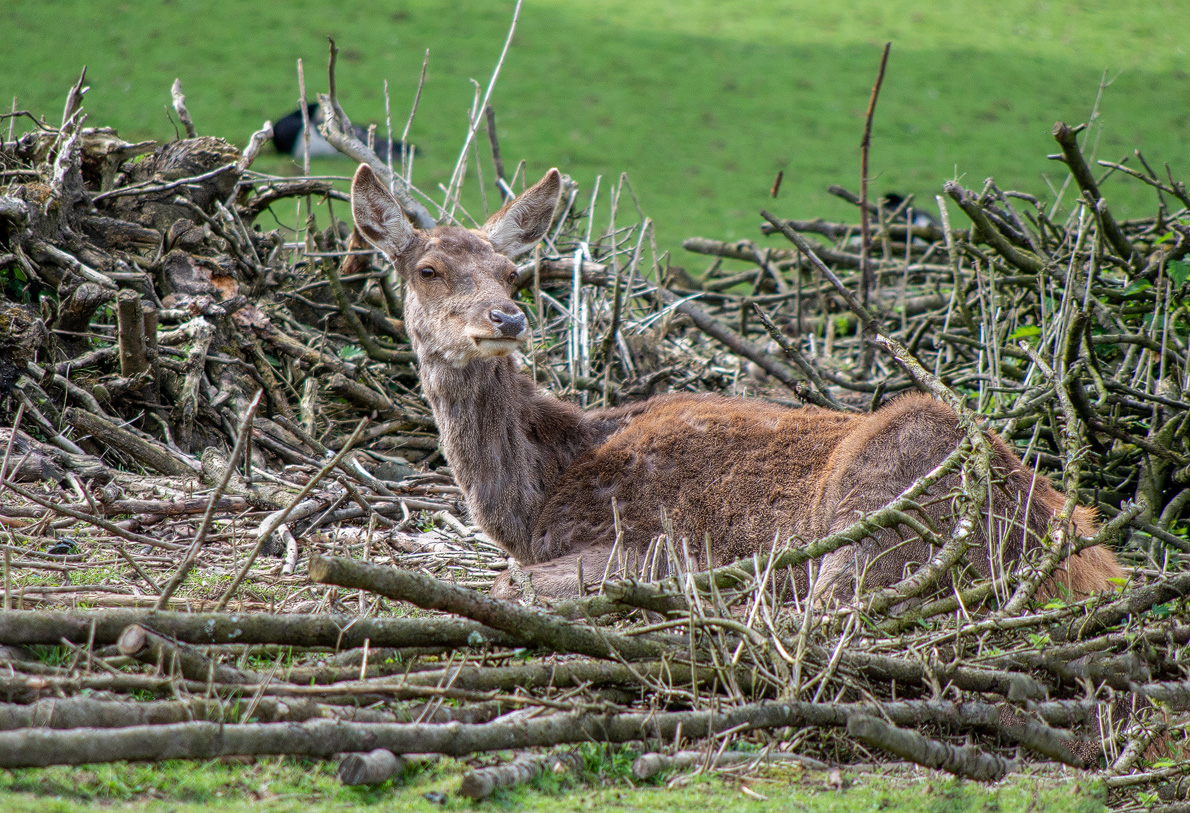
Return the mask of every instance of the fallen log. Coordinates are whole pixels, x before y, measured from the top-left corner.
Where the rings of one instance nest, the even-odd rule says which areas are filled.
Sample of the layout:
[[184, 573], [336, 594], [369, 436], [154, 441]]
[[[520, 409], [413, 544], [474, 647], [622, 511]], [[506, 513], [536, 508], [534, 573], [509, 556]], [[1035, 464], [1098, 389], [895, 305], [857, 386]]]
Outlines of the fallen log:
[[397, 600], [409, 601], [422, 608], [455, 613], [518, 637], [526, 643], [560, 652], [582, 654], [602, 658], [625, 658], [629, 660], [655, 659], [661, 657], [669, 648], [660, 642], [645, 636], [629, 637], [575, 623], [544, 611], [507, 602], [427, 576], [389, 568], [382, 568], [353, 560], [315, 554], [310, 557], [310, 579], [320, 583], [363, 589]]
[[0, 645], [57, 644], [62, 639], [78, 643], [115, 644], [126, 627], [137, 624], [180, 641], [193, 644], [280, 644], [288, 646], [351, 649], [363, 646], [366, 640], [374, 647], [441, 647], [452, 648], [523, 645], [524, 639], [475, 623], [453, 619], [427, 618], [366, 619], [349, 616], [234, 613], [209, 614], [116, 609], [110, 610], [69, 612], [55, 611], [0, 611]]
[[[676, 733], [695, 739], [731, 729], [739, 732], [787, 727], [845, 728], [853, 715], [867, 720], [877, 713], [896, 722], [921, 719], [926, 703], [905, 701], [894, 703], [845, 704], [801, 702], [744, 704], [725, 711], [635, 712], [614, 713], [570, 712], [478, 724], [378, 724], [315, 720], [300, 724], [258, 724], [226, 725], [198, 722], [156, 726], [137, 726], [108, 730], [81, 729], [62, 731], [43, 729], [0, 732], [0, 768], [168, 759], [209, 759], [232, 755], [294, 755], [323, 758], [345, 752], [363, 752], [382, 747], [396, 754], [423, 752], [457, 756], [486, 751], [542, 747], [581, 742], [623, 742], [646, 739], [672, 740]], [[923, 755], [945, 770], [991, 774], [1008, 764], [1006, 760], [965, 756], [966, 752], [938, 758]], [[989, 704], [955, 704], [933, 700], [929, 704], [956, 709], [959, 723], [999, 718], [1000, 707]], [[869, 735], [890, 748], [917, 749], [917, 744], [903, 747], [880, 729]], [[874, 729], [862, 722], [858, 730], [866, 736]]]
[[935, 768], [979, 781], [997, 781], [1016, 768], [1016, 763], [982, 751], [971, 746], [957, 747], [925, 737], [915, 732], [895, 727], [873, 717], [858, 714], [848, 721], [847, 730], [849, 734], [869, 744], [926, 767]]

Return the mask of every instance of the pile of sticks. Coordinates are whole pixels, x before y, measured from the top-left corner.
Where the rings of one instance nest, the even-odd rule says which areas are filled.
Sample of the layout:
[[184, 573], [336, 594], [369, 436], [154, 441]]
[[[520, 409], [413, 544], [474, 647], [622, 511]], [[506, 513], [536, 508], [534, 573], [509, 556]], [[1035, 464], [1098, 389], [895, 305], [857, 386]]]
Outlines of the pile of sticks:
[[[543, 384], [586, 405], [622, 403], [664, 390], [725, 391], [838, 410], [871, 409], [911, 387], [931, 391], [958, 410], [971, 441], [886, 508], [823, 540], [784, 540], [771, 554], [696, 573], [681, 540], [659, 538], [654, 553], [670, 562], [663, 582], [605, 579], [597, 593], [546, 608], [501, 602], [485, 594], [496, 571], [516, 566], [468, 522], [423, 402], [402, 320], [400, 287], [334, 216], [345, 194], [329, 179], [265, 177], [250, 170], [268, 128], [242, 149], [196, 132], [177, 86], [174, 105], [189, 137], [164, 145], [124, 142], [113, 130], [84, 126], [81, 77], [56, 128], [42, 122], [0, 147], [1, 378], [4, 382], [4, 593], [0, 624], [0, 765], [7, 767], [233, 755], [358, 755], [342, 765], [345, 782], [394, 775], [404, 756], [550, 748], [582, 742], [635, 743], [638, 779], [668, 769], [796, 759], [811, 768], [902, 760], [986, 781], [1049, 762], [1096, 771], [1123, 805], [1143, 790], [1184, 797], [1185, 760], [1157, 761], [1184, 748], [1189, 707], [1186, 512], [1190, 481], [1188, 195], [1181, 182], [1121, 162], [1104, 168], [1156, 189], [1157, 217], [1118, 222], [1069, 126], [1053, 131], [1073, 189], [1051, 205], [988, 183], [977, 192], [949, 182], [933, 204], [859, 205], [859, 225], [764, 215], [763, 239], [730, 243], [692, 237], [685, 248], [716, 259], [694, 276], [658, 252], [625, 178], [584, 198], [571, 183], [544, 246], [518, 267], [535, 338], [525, 364]], [[985, 499], [977, 462], [983, 426], [995, 429], [1106, 521], [1095, 539], [1062, 540], [997, 578], [970, 582], [951, 546], [902, 582], [844, 606], [812, 607], [783, 591], [787, 572], [903, 519], [932, 481], [962, 467], [974, 511]], [[1073, 548], [1111, 543], [1135, 574], [1114, 595], [1035, 606], [1034, 590]], [[469, 222], [453, 185], [436, 217], [403, 170], [388, 169], [358, 140], [333, 95], [323, 133], [347, 154], [385, 169], [415, 222]], [[468, 780], [476, 795], [545, 770], [577, 769], [574, 753], [522, 754], [505, 771]], [[492, 115], [476, 109], [467, 140], [487, 121], [491, 166], [473, 149], [474, 176], [495, 175], [494, 209], [522, 177], [504, 178]], [[305, 222], [294, 235], [257, 227], [269, 207], [294, 204]], [[308, 196], [326, 200], [331, 221], [318, 230]]]
[[[795, 759], [812, 768], [894, 757], [987, 782], [1043, 762], [1093, 768], [1107, 748], [1106, 785], [1122, 789], [1166, 784], [1186, 770], [1184, 761], [1171, 767], [1137, 770], [1138, 762], [1168, 746], [1190, 701], [1179, 672], [1190, 629], [1176, 613], [1149, 612], [1190, 589], [1186, 575], [1105, 600], [888, 635], [875, 634], [852, 615], [836, 632], [808, 606], [793, 615], [771, 601], [774, 559], [749, 577], [747, 561], [715, 573], [685, 574], [678, 585], [609, 584], [602, 594], [544, 610], [501, 601], [425, 574], [314, 554], [309, 567], [311, 580], [457, 616], [396, 618], [337, 615], [209, 614], [118, 610], [11, 612], [0, 615], [0, 639], [34, 653], [55, 644], [61, 663], [12, 653], [0, 682], [0, 765], [17, 767], [133, 760], [280, 754], [327, 758], [382, 749], [394, 755], [468, 754], [589, 742], [633, 743], [643, 752], [635, 773], [645, 779], [670, 764], [660, 754], [676, 743], [703, 743], [705, 764]], [[626, 624], [636, 613], [663, 617], [659, 622]], [[751, 741], [765, 748], [741, 753], [731, 745]]]

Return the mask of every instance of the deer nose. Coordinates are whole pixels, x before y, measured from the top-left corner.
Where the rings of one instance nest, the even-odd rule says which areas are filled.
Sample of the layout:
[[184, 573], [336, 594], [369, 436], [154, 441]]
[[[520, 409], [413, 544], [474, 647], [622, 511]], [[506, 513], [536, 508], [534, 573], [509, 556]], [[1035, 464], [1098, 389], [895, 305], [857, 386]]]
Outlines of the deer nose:
[[518, 310], [511, 313], [503, 311], [498, 308], [493, 308], [488, 313], [489, 319], [495, 328], [500, 332], [501, 336], [508, 338], [516, 338], [526, 329], [526, 319], [524, 314]]

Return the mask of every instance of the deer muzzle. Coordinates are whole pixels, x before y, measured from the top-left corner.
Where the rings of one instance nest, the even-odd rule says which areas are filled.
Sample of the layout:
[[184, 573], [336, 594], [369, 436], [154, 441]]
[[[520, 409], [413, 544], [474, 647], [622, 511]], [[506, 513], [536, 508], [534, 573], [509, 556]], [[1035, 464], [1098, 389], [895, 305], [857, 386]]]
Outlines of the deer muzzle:
[[528, 336], [526, 317], [515, 305], [510, 305], [490, 307], [487, 311], [486, 320], [491, 330], [487, 335], [471, 335], [478, 349], [486, 356], [501, 356], [511, 354]]
[[526, 319], [524, 313], [514, 307], [510, 309], [504, 308], [493, 308], [489, 310], [487, 317], [502, 339], [521, 340], [526, 330]]

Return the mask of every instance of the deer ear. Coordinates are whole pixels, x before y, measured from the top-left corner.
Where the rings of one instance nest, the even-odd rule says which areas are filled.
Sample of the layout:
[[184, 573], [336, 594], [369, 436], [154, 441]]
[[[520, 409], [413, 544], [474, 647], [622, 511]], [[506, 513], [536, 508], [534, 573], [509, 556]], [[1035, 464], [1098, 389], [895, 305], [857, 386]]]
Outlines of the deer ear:
[[369, 166], [361, 164], [355, 174], [352, 184], [351, 206], [356, 228], [371, 244], [384, 253], [392, 262], [409, 247], [415, 236], [412, 226], [395, 199]]
[[492, 244], [496, 251], [508, 257], [514, 257], [524, 253], [538, 243], [549, 229], [561, 191], [561, 177], [559, 171], [555, 168], [549, 170], [538, 183], [495, 213], [483, 227], [482, 232]]

